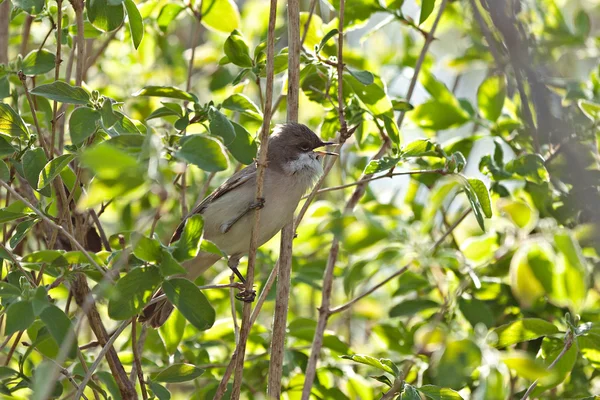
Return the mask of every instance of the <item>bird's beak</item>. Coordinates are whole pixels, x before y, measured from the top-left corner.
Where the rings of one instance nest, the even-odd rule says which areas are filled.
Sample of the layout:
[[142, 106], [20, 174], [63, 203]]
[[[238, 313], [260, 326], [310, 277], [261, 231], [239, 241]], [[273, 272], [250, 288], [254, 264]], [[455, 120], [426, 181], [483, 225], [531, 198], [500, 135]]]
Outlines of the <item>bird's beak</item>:
[[[314, 152], [320, 155], [324, 156], [326, 155], [339, 156], [339, 154], [338, 153], [320, 150], [314, 150]], [[321, 146], [318, 147], [321, 147], [338, 144], [334, 142], [322, 142]]]
[[324, 151], [314, 151], [314, 153], [324, 156], [327, 155], [335, 156], [339, 156], [339, 154], [334, 152]]

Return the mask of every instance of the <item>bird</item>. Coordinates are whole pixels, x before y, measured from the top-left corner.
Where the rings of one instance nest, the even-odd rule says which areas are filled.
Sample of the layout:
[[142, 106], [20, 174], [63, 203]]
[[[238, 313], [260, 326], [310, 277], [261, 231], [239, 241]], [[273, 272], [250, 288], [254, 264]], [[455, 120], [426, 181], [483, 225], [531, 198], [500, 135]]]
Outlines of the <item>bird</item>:
[[[254, 210], [261, 208], [258, 237], [258, 246], [264, 244], [279, 232], [287, 222], [291, 220], [302, 197], [314, 184], [323, 173], [321, 160], [327, 154], [336, 156], [338, 154], [318, 149], [336, 143], [322, 141], [308, 126], [298, 123], [284, 123], [276, 126], [268, 142], [267, 157], [263, 187], [263, 199], [256, 199], [257, 164], [254, 163], [235, 173], [201, 202], [183, 219], [172, 236], [171, 243], [177, 241], [182, 234], [187, 218], [197, 214], [202, 215], [204, 222], [204, 231], [203, 238], [212, 242], [228, 256], [228, 266], [244, 284], [244, 279], [237, 267], [241, 258], [248, 253], [249, 249]], [[139, 320], [154, 328], [158, 328], [166, 322], [173, 309], [173, 305], [164, 298], [143, 308]], [[222, 257], [216, 254], [200, 251], [196, 257], [183, 263], [187, 278], [193, 281]], [[253, 301], [254, 291], [239, 298], [245, 301]], [[160, 289], [153, 298], [163, 295]]]

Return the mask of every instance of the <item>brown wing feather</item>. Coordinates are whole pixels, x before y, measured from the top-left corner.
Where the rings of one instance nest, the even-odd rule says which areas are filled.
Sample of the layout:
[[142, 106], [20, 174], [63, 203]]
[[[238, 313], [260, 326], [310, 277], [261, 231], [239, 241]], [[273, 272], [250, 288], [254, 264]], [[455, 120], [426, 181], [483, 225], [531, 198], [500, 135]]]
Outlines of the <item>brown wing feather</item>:
[[209, 204], [235, 188], [252, 179], [255, 179], [256, 173], [256, 166], [253, 164], [239, 171], [232, 176], [208, 196], [187, 216], [182, 221], [177, 228], [172, 237], [170, 243], [177, 241], [180, 237], [188, 217], [197, 214], [201, 214]]

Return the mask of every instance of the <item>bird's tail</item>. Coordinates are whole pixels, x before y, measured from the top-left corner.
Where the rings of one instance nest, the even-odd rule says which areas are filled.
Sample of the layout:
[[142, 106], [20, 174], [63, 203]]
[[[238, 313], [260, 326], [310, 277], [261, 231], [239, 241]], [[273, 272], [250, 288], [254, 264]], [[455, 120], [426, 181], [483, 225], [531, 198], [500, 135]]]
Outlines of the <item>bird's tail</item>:
[[[139, 321], [147, 324], [154, 328], [158, 328], [164, 324], [172, 312], [174, 307], [168, 299], [164, 298], [164, 299], [152, 304], [145, 307], [139, 317]], [[152, 298], [155, 298], [164, 294], [161, 288]]]

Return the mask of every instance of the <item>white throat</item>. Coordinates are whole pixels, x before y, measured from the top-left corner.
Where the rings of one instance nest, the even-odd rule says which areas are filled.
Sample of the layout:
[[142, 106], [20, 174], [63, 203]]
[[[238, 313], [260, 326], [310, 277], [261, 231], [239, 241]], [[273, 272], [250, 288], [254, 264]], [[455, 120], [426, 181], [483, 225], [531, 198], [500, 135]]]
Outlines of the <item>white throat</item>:
[[299, 180], [296, 184], [303, 185], [307, 191], [323, 172], [321, 163], [314, 153], [301, 153], [299, 157], [295, 160], [288, 162], [284, 165], [284, 169], [287, 175], [293, 176]]

